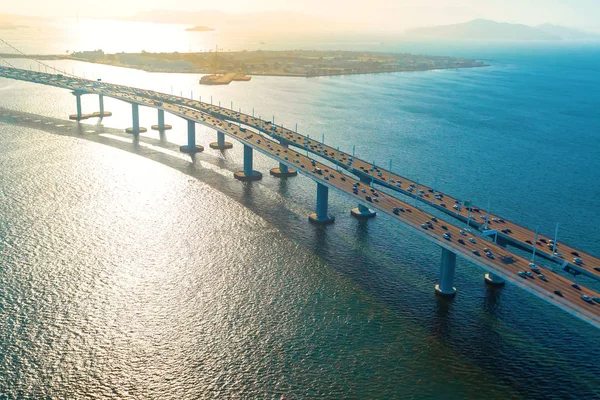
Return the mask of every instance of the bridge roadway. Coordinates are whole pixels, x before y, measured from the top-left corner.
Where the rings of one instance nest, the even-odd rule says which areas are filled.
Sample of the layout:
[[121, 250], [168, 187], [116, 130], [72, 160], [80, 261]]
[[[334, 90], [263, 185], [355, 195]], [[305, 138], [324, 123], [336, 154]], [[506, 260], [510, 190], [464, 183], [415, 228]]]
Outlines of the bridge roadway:
[[[372, 208], [413, 229], [417, 234], [434, 242], [444, 249], [458, 255], [488, 271], [502, 277], [527, 291], [600, 329], [600, 305], [583, 301], [580, 295], [585, 294], [591, 297], [600, 297], [600, 294], [584, 287], [574, 289], [570, 280], [540, 266], [548, 281], [537, 278], [521, 278], [517, 272], [529, 270], [529, 261], [510, 252], [501, 246], [480, 239], [473, 243], [467, 240], [462, 244], [458, 243], [459, 238], [467, 239], [459, 233], [461, 229], [441, 220], [433, 221], [431, 215], [400, 200], [386, 193], [379, 193], [378, 202], [372, 203], [365, 199], [370, 193], [369, 187], [353, 177], [331, 170], [331, 168], [292, 149], [287, 148], [272, 140], [213, 115], [187, 108], [177, 104], [164, 103], [159, 107], [152, 99], [129, 92], [125, 93], [109, 84], [89, 86], [85, 82], [86, 92], [115, 98], [128, 102], [159, 109], [215, 129], [290, 167], [296, 168], [299, 172], [321, 185], [338, 190], [348, 197], [359, 203]], [[72, 90], [82, 90], [82, 80], [58, 79], [49, 74], [36, 73], [36, 79], [30, 79], [22, 75], [0, 68], [0, 76], [45, 84]], [[484, 256], [483, 250], [486, 246], [494, 255], [493, 259]], [[425, 230], [420, 226], [427, 221], [431, 221], [434, 228]], [[366, 193], [353, 193], [353, 187], [357, 183], [360, 189], [366, 189]], [[314, 160], [315, 166], [324, 170], [324, 175], [317, 174], [311, 164]], [[448, 232], [452, 234], [451, 240], [447, 240], [442, 236]], [[402, 208], [404, 212], [394, 213], [394, 208]], [[473, 250], [479, 250], [483, 256], [474, 255]], [[560, 290], [564, 296], [555, 295], [554, 290]], [[442, 229], [442, 225], [446, 226], [447, 230]]]
[[[458, 199], [432, 188], [380, 167], [300, 134], [291, 130], [243, 113], [199, 101], [138, 88], [133, 90], [137, 93], [142, 93], [157, 100], [162, 100], [184, 105], [244, 124], [278, 139], [284, 139], [289, 143], [319, 156], [358, 176], [371, 180], [375, 183], [411, 197], [417, 196], [418, 200], [464, 222], [470, 217], [469, 225], [481, 230], [496, 231], [493, 234], [525, 250], [533, 252], [537, 234], [529, 229], [507, 219], [491, 213], [488, 215], [486, 210], [472, 205], [470, 211], [466, 207], [454, 208]], [[554, 251], [549, 248], [548, 243], [554, 239], [547, 235], [539, 234], [535, 248], [535, 253], [564, 267], [568, 266], [596, 280], [600, 280], [600, 259], [590, 254], [559, 241], [555, 251], [561, 256], [554, 255]], [[576, 256], [583, 261], [579, 265], [572, 261]], [[487, 230], [484, 217], [488, 219]]]

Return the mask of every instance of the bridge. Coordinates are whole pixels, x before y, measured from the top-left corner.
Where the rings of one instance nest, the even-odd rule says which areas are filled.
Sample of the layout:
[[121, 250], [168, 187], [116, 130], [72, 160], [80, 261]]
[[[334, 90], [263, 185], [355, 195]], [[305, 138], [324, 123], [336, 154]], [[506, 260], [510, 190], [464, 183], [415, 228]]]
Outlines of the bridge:
[[[308, 216], [309, 221], [318, 224], [331, 224], [335, 218], [328, 213], [328, 194], [330, 189], [339, 191], [358, 206], [351, 211], [356, 218], [371, 218], [378, 212], [411, 229], [415, 234], [435, 243], [441, 248], [440, 277], [435, 289], [436, 293], [443, 296], [453, 296], [457, 291], [453, 285], [457, 255], [486, 270], [485, 283], [500, 286], [507, 281], [596, 327], [600, 327], [600, 305], [591, 299], [600, 299], [600, 294], [588, 288], [578, 285], [549, 269], [535, 263], [536, 254], [596, 279], [600, 278], [600, 270], [598, 258], [542, 236], [514, 223], [471, 205], [467, 205], [452, 197], [391, 172], [391, 167], [387, 170], [348, 154], [290, 130], [269, 121], [209, 103], [154, 91], [86, 79], [62, 73], [56, 74], [19, 69], [12, 67], [0, 67], [0, 77], [47, 85], [69, 90], [75, 96], [77, 112], [69, 117], [78, 121], [89, 118], [110, 116], [104, 109], [104, 96], [131, 103], [133, 125], [125, 130], [135, 137], [147, 130], [140, 126], [139, 106], [157, 109], [157, 124], [152, 127], [162, 133], [170, 128], [164, 121], [164, 113], [168, 112], [187, 121], [187, 144], [179, 148], [183, 152], [193, 154], [205, 150], [196, 144], [196, 123], [216, 130], [216, 140], [210, 147], [224, 151], [234, 145], [224, 139], [228, 137], [242, 144], [244, 151], [243, 169], [234, 173], [234, 177], [241, 181], [254, 181], [262, 178], [262, 174], [253, 169], [253, 152], [257, 151], [279, 163], [278, 167], [271, 170], [271, 174], [278, 177], [289, 177], [301, 174], [317, 183], [316, 210]], [[98, 95], [100, 112], [84, 114], [81, 105], [81, 95]], [[419, 208], [422, 204], [432, 207], [446, 214], [455, 224], [447, 222]], [[532, 259], [526, 259], [508, 250], [508, 243], [532, 252]], [[557, 249], [574, 254], [573, 264], [557, 253]], [[468, 224], [473, 230], [456, 225], [456, 221]], [[448, 207], [452, 201], [456, 207]], [[552, 248], [542, 245], [550, 243]]]

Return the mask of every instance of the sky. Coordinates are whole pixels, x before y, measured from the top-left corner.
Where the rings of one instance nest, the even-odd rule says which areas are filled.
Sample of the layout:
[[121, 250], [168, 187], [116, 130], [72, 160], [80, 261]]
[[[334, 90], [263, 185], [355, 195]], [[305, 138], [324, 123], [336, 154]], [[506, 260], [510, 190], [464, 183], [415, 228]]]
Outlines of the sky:
[[219, 0], [218, 2], [202, 0], [173, 0], [169, 2], [161, 0], [24, 0], [15, 2], [3, 1], [2, 12], [7, 13], [52, 17], [62, 16], [99, 17], [124, 17], [134, 15], [138, 12], [159, 9], [200, 11], [207, 9], [233, 13], [276, 11], [298, 12], [332, 20], [337, 20], [372, 28], [397, 25], [398, 29], [463, 22], [477, 18], [483, 18], [506, 22], [534, 25], [545, 23], [552, 23], [600, 32], [600, 0], [304, 0], [300, 1], [280, 0]]

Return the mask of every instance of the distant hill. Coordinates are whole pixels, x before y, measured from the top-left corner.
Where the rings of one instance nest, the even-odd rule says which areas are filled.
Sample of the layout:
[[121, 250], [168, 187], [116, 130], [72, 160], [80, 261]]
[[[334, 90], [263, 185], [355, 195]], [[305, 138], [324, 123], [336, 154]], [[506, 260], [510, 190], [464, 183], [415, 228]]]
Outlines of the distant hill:
[[590, 39], [600, 39], [600, 35], [580, 30], [557, 25], [549, 24], [544, 24], [537, 27], [537, 28], [547, 33], [561, 38], [567, 40]]
[[539, 27], [534, 27], [520, 24], [502, 23], [494, 21], [482, 19], [478, 19], [467, 22], [456, 24], [424, 28], [411, 29], [405, 32], [407, 36], [420, 38], [486, 40], [500, 40], [511, 41], [534, 40], [559, 40], [566, 39], [587, 38], [593, 35], [577, 30], [564, 27], [547, 24]]

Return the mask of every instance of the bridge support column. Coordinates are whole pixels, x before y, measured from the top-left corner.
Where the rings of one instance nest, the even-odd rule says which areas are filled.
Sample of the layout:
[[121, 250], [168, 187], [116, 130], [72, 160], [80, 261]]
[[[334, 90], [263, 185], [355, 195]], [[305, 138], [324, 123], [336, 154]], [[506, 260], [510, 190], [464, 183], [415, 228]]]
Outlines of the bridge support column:
[[[357, 204], [359, 205], [355, 208], [351, 209], [351, 215], [359, 219], [366, 219], [371, 218], [376, 216], [376, 212], [361, 204]], [[362, 185], [367, 185], [367, 188], [370, 184], [370, 180], [366, 180], [365, 178], [361, 178], [360, 180]]]
[[164, 123], [164, 110], [160, 109], [158, 109], [158, 124], [156, 125], [152, 125], [151, 128], [152, 130], [156, 130], [162, 133], [167, 130], [173, 129], [172, 128], [172, 126]]
[[192, 120], [187, 120], [188, 124], [188, 144], [180, 147], [180, 151], [185, 153], [192, 154], [200, 152], [204, 150], [203, 146], [196, 145], [195, 138], [195, 127], [196, 123]]
[[99, 95], [99, 107], [100, 117], [103, 118], [104, 116], [104, 106], [103, 95]]
[[[505, 285], [505, 280], [499, 276], [491, 272], [485, 274], [485, 283], [490, 285], [499, 287]], [[496, 244], [501, 247], [504, 248], [508, 245], [505, 239], [498, 237], [496, 240]]]
[[440, 267], [440, 276], [439, 283], [435, 286], [435, 290], [436, 294], [447, 297], [453, 297], [456, 293], [456, 289], [453, 285], [456, 263], [456, 254], [444, 248], [442, 248], [441, 262]]
[[112, 112], [104, 110], [104, 97], [103, 95], [99, 95], [99, 112], [95, 112], [90, 116], [95, 117], [103, 118], [107, 117], [112, 116]]
[[361, 204], [357, 204], [359, 205], [355, 208], [351, 209], [351, 215], [359, 219], [366, 219], [371, 218], [376, 216], [376, 212]]
[[[292, 177], [297, 175], [297, 171], [289, 168], [287, 165], [280, 162], [278, 168], [274, 168], [270, 170], [270, 174], [273, 176], [278, 177]], [[281, 141], [280, 139], [280, 145], [283, 147], [288, 148], [288, 142], [282, 139]]]
[[83, 93], [75, 91], [71, 93], [76, 97], [76, 105], [77, 113], [75, 114], [71, 114], [69, 117], [70, 120], [75, 120], [79, 121], [88, 118], [88, 116], [82, 114], [81, 96]]
[[126, 133], [137, 135], [141, 132], [142, 133], [147, 131], [147, 129], [139, 126], [139, 105], [136, 103], [132, 103], [132, 127], [126, 129]]
[[217, 131], [217, 142], [213, 142], [209, 144], [210, 148], [213, 149], [224, 150], [233, 148], [233, 147], [232, 143], [228, 142], [225, 141], [225, 134], [221, 131]]
[[257, 181], [262, 179], [262, 173], [253, 170], [253, 148], [245, 144], [244, 145], [244, 166], [243, 171], [239, 171], [234, 173], [235, 178], [241, 181]]
[[309, 214], [309, 221], [313, 223], [322, 224], [329, 224], [334, 222], [334, 217], [328, 215], [328, 187], [322, 184], [317, 183], [317, 191], [316, 208], [316, 212]]

